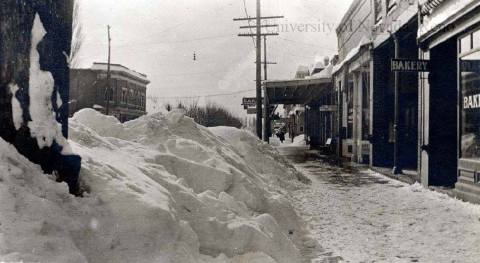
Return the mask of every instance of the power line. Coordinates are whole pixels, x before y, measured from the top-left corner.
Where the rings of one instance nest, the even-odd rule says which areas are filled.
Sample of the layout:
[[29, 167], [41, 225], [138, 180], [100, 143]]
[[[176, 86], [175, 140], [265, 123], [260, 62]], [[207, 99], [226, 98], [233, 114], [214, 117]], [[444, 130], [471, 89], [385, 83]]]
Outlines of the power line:
[[269, 19], [285, 18], [282, 16], [271, 16], [259, 17], [257, 16], [257, 17], [253, 17], [239, 18], [234, 18], [234, 21], [241, 21], [256, 20], [257, 18], [258, 17], [258, 18], [262, 20]]
[[[143, 46], [148, 45], [169, 44], [175, 44], [192, 42], [199, 41], [213, 40], [217, 39], [228, 38], [232, 38], [236, 36], [232, 35], [219, 35], [217, 36], [211, 36], [198, 38], [169, 41], [158, 41], [134, 43], [127, 43], [123, 44], [115, 45], [116, 48], [122, 47]], [[102, 43], [98, 43], [97, 45], [103, 45]]]
[[336, 51], [335, 49], [328, 47], [316, 44], [310, 43], [294, 40], [281, 37], [277, 38], [284, 41], [291, 42], [301, 44], [318, 48], [326, 49], [327, 50]]
[[[246, 4], [246, 0], [243, 0], [244, 9], [246, 17], [249, 17], [247, 10]], [[253, 36], [252, 35], [252, 40], [254, 47], [256, 46], [255, 40]], [[251, 27], [249, 30], [251, 34], [253, 34]], [[249, 19], [248, 24], [250, 26], [251, 26], [250, 21]]]
[[[263, 127], [262, 116], [264, 113], [262, 110], [262, 84], [261, 86], [262, 76], [261, 72], [262, 70], [261, 66], [262, 45], [261, 41], [262, 36], [266, 37], [267, 35], [277, 35], [273, 33], [262, 33], [262, 28], [266, 27], [268, 26], [262, 26], [262, 21], [270, 19], [283, 18], [283, 16], [261, 16], [261, 0], [256, 0], [256, 17], [249, 17], [248, 15], [244, 18], [234, 18], [233, 21], [247, 21], [249, 26], [250, 32], [249, 34], [239, 34], [239, 36], [254, 37], [255, 35], [256, 41], [256, 61], [255, 59], [256, 67], [256, 130], [257, 136], [262, 140], [262, 129]], [[250, 22], [252, 19], [256, 21], [256, 30], [253, 34]], [[264, 132], [263, 134], [264, 139], [268, 140], [268, 136]], [[265, 123], [268, 123], [268, 114], [266, 114]], [[267, 100], [266, 97], [263, 101], [267, 110], [266, 104]], [[266, 69], [266, 63], [265, 66]]]
[[240, 94], [253, 91], [257, 90], [255, 89], [250, 89], [248, 90], [244, 90], [227, 93], [221, 93], [204, 95], [192, 96], [175, 96], [169, 97], [151, 96], [147, 96], [147, 99], [153, 100], [162, 99], [187, 99], [204, 98], [215, 97], [228, 96]]
[[201, 75], [206, 74], [204, 75], [209, 75], [214, 74], [225, 73], [229, 71], [227, 70], [223, 70], [225, 71], [211, 71], [201, 72], [183, 73], [179, 73], [165, 74], [161, 74], [162, 77], [167, 77], [184, 76]]

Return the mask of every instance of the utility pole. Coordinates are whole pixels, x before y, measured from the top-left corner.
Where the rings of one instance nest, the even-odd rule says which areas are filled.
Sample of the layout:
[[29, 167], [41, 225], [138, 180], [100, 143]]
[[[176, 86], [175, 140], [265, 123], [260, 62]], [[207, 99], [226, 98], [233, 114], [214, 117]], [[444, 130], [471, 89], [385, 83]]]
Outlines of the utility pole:
[[[399, 80], [400, 82], [399, 76], [399, 72], [395, 70], [394, 75], [394, 127], [393, 125], [394, 133], [394, 164], [392, 173], [395, 175], [402, 173], [402, 169], [400, 164], [399, 155], [399, 149], [400, 145], [399, 136], [400, 138], [399, 129], [399, 91]], [[396, 33], [390, 33], [394, 41], [395, 49], [395, 56], [396, 60], [400, 56], [399, 51], [399, 40], [395, 34]]]
[[111, 29], [110, 25], [107, 25], [108, 35], [108, 54], [107, 73], [107, 78], [106, 97], [106, 115], [109, 115], [109, 107], [111, 87], [110, 82], [111, 74], [110, 70], [111, 60], [111, 42], [110, 29]]
[[[256, 5], [256, 17], [236, 18], [232, 19], [235, 21], [247, 21], [256, 20], [256, 26], [243, 26], [239, 28], [255, 28], [256, 30], [255, 34], [239, 34], [239, 36], [244, 37], [251, 37], [255, 36], [256, 38], [256, 98], [256, 131], [258, 138], [262, 139], [262, 121], [263, 117], [262, 106], [262, 73], [261, 75], [262, 68], [261, 51], [262, 45], [261, 41], [262, 36], [266, 37], [270, 35], [278, 35], [278, 33], [262, 33], [262, 27], [272, 27], [275, 25], [261, 25], [261, 21], [269, 19], [283, 18], [283, 16], [271, 16], [261, 17], [261, 0], [257, 0]], [[264, 111], [269, 111], [266, 107]], [[267, 63], [266, 59], [264, 62]], [[264, 98], [265, 101], [267, 98]]]
[[264, 66], [264, 79], [265, 81], [268, 80], [267, 75], [267, 41], [266, 43], [267, 39], [267, 36], [264, 36], [264, 64], [263, 62]]
[[256, 128], [257, 136], [262, 140], [262, 101], [261, 78], [261, 22], [261, 4], [260, 0], [257, 0], [256, 15], [256, 99], [257, 97], [256, 106], [256, 111], [257, 121]]

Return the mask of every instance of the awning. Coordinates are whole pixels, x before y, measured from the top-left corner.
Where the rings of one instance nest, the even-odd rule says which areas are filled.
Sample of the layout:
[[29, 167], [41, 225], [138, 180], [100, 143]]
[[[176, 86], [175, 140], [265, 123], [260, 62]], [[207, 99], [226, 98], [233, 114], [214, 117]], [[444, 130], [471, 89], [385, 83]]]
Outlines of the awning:
[[353, 58], [359, 54], [362, 48], [363, 47], [372, 44], [372, 43], [368, 38], [364, 36], [356, 47], [350, 50], [343, 60], [335, 65], [332, 70], [332, 74], [338, 73], [337, 72], [341, 69], [342, 69], [344, 65], [350, 62]]
[[268, 81], [264, 82], [264, 86], [266, 89], [267, 98], [269, 104], [300, 104], [305, 105], [320, 98], [320, 97], [329, 93], [332, 88], [332, 82], [331, 78], [312, 78], [310, 79], [304, 79], [282, 80]]
[[454, 1], [444, 1], [439, 5], [429, 10], [429, 14], [422, 17], [422, 22], [419, 26], [417, 38], [419, 42], [423, 43], [433, 36], [439, 33], [442, 33], [442, 38], [437, 40], [432, 44], [430, 44], [430, 48], [437, 45], [463, 31], [465, 28], [478, 22], [479, 18], [475, 15], [473, 15], [467, 19], [467, 25], [461, 27], [457, 26], [453, 27], [446, 31], [444, 30], [460, 19], [480, 6], [480, 1], [476, 0], [456, 0]]

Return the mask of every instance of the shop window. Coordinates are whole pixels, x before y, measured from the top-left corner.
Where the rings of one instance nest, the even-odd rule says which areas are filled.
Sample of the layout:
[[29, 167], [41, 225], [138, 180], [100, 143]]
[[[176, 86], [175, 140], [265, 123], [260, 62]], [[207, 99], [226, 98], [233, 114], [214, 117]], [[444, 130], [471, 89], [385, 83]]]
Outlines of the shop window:
[[107, 101], [109, 97], [108, 96], [108, 88], [106, 88], [104, 94], [104, 101]]
[[110, 100], [108, 101], [112, 102], [114, 101], [114, 96], [113, 89], [111, 88], [106, 88], [104, 94], [104, 101]]
[[127, 103], [127, 90], [124, 88], [122, 88], [122, 97], [121, 99], [122, 103]]
[[134, 98], [134, 93], [133, 89], [130, 89], [129, 96], [130, 97], [128, 101], [130, 103], [134, 103], [135, 97]]
[[460, 58], [460, 77], [462, 109], [461, 124], [462, 122], [461, 133], [461, 157], [471, 159], [480, 159], [480, 51], [476, 52]]
[[354, 87], [353, 76], [349, 75], [347, 91], [347, 139], [352, 139], [353, 137], [353, 121], [354, 123], [353, 116], [353, 99], [354, 101], [353, 94]]
[[368, 140], [369, 136], [370, 118], [370, 85], [369, 72], [362, 72], [361, 76], [362, 80], [362, 140]]

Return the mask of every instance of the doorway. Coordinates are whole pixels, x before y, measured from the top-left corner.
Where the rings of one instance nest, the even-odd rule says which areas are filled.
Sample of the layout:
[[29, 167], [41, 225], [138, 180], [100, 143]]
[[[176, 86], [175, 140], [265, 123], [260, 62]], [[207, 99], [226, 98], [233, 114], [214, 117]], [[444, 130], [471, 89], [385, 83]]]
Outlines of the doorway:
[[457, 109], [458, 105], [457, 74], [457, 40], [453, 38], [429, 50], [430, 51], [431, 71], [428, 78], [428, 83], [422, 87], [423, 98], [422, 102], [423, 106], [423, 126], [422, 141], [423, 141], [421, 158], [422, 168], [422, 182], [424, 185], [447, 186], [453, 186], [457, 180], [458, 156], [458, 113]]

